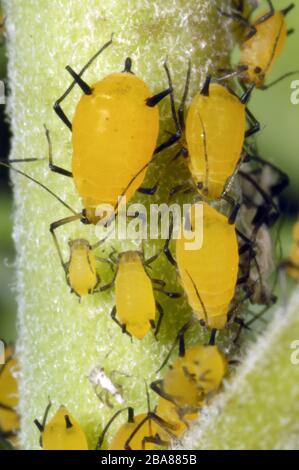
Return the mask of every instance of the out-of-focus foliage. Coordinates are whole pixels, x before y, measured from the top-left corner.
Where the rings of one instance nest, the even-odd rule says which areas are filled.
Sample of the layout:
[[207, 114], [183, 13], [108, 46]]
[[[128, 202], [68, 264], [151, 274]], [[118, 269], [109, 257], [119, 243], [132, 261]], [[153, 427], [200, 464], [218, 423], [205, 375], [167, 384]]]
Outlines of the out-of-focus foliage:
[[[15, 318], [16, 304], [14, 300], [15, 295], [12, 291], [11, 287], [13, 282], [13, 266], [12, 266], [14, 255], [13, 243], [11, 238], [12, 222], [11, 214], [12, 212], [12, 202], [6, 176], [7, 172], [1, 169], [0, 188], [0, 199], [1, 203], [0, 218], [0, 338], [4, 339], [8, 342], [13, 341], [15, 337]], [[0, 104], [0, 159], [6, 158], [8, 148], [7, 144], [8, 138], [8, 131], [6, 123], [4, 121], [4, 106]], [[5, 44], [0, 36], [0, 80], [5, 80], [6, 76], [6, 67]], [[3, 18], [0, 2], [0, 24]]]
[[[288, 27], [296, 29], [294, 33], [288, 37], [285, 49], [279, 58], [267, 83], [275, 80], [282, 75], [288, 72], [298, 70], [297, 74], [282, 81], [268, 90], [264, 91], [256, 91], [250, 104], [250, 108], [261, 122], [262, 130], [257, 139], [260, 152], [264, 157], [274, 162], [290, 175], [291, 183], [289, 190], [286, 193], [287, 201], [295, 210], [299, 210], [299, 135], [298, 131], [299, 115], [299, 104], [295, 105], [291, 103], [291, 83], [296, 80], [299, 80], [299, 61], [298, 57], [299, 43], [299, 7], [298, 2], [295, 2], [296, 6], [287, 17]], [[273, 2], [276, 9], [281, 9], [289, 5], [290, 0], [277, 0]]]

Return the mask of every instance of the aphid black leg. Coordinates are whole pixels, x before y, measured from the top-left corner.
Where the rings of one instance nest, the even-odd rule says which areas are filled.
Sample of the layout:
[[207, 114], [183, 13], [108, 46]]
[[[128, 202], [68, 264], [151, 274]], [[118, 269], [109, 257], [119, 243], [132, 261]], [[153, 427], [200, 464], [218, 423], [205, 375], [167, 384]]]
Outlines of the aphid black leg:
[[163, 288], [164, 287], [166, 286], [166, 282], [162, 280], [156, 279], [151, 278], [152, 283], [155, 284], [156, 284]]
[[72, 124], [62, 109], [60, 105], [61, 100], [56, 101], [53, 108], [57, 115], [70, 131], [72, 132]]
[[185, 349], [185, 339], [184, 334], [185, 336], [185, 331], [184, 331], [180, 333], [179, 340], [179, 357], [184, 357], [185, 355], [186, 350]]
[[250, 273], [248, 273], [243, 276], [239, 278], [238, 279], [236, 284], [239, 286], [240, 285], [244, 284], [248, 281]]
[[114, 306], [110, 314], [112, 319], [121, 329], [123, 333], [127, 335], [131, 338], [131, 335], [127, 332], [126, 327], [126, 325], [121, 324], [117, 319], [116, 317], [117, 313], [116, 306]]
[[36, 419], [35, 418], [34, 423], [40, 432], [41, 434], [44, 430], [44, 428], [40, 422]]
[[173, 90], [173, 86], [170, 72], [166, 61], [164, 64], [164, 69], [165, 69], [169, 85], [169, 89], [171, 90], [170, 95], [170, 100], [172, 117], [174, 121], [175, 127], [175, 133], [166, 141], [159, 145], [156, 149], [154, 153], [157, 154], [176, 143], [181, 139], [182, 135], [182, 130], [180, 126], [178, 118], [175, 107], [174, 95]]
[[264, 166], [267, 166], [274, 170], [278, 175], [279, 179], [278, 183], [275, 184], [270, 187], [271, 194], [274, 196], [278, 196], [289, 184], [290, 180], [288, 175], [275, 165], [259, 156], [247, 154], [247, 157], [248, 161], [255, 161], [260, 163]]
[[97, 257], [95, 257], [97, 261], [104, 263], [109, 265], [112, 271], [113, 271], [114, 265], [114, 263], [109, 259], [108, 259], [101, 257], [95, 256]]
[[170, 437], [175, 439], [177, 437], [169, 430], [171, 430], [175, 429], [175, 425], [168, 423], [154, 413], [152, 412], [148, 412], [147, 416], [138, 424], [130, 436], [126, 441], [124, 446], [125, 450], [131, 450], [130, 443], [134, 437], [147, 421], [153, 420], [154, 421], [169, 434]]
[[168, 447], [170, 442], [162, 440], [158, 434], [154, 435], [156, 436], [150, 437], [152, 436], [147, 436], [143, 438], [142, 442], [142, 446], [143, 450], [146, 450], [146, 445], [147, 443], [151, 443], [156, 445], [164, 447]]
[[151, 97], [146, 100], [146, 105], [149, 107], [153, 107], [155, 106], [167, 96], [171, 93], [172, 90], [169, 88]]
[[14, 159], [4, 160], [0, 160], [0, 165], [5, 166], [8, 168], [11, 163], [27, 163], [39, 161], [43, 161], [46, 159], [44, 158], [26, 158], [24, 159]]
[[109, 421], [102, 432], [99, 438], [96, 446], [96, 450], [100, 450], [103, 444], [106, 435], [110, 427], [115, 420], [119, 415], [125, 411], [128, 411], [128, 422], [130, 423], [134, 422], [134, 412], [133, 408], [128, 407], [130, 408], [126, 408], [118, 410]]
[[223, 193], [221, 197], [221, 199], [223, 199], [228, 202], [231, 206], [231, 210], [229, 215], [228, 218], [228, 223], [231, 225], [235, 224], [241, 205], [228, 195]]
[[91, 95], [92, 93], [92, 88], [73, 70], [70, 66], [66, 66], [66, 69], [70, 74], [74, 80], [81, 89], [85, 95]]
[[248, 19], [242, 16], [241, 14], [233, 12], [231, 13], [224, 12], [224, 11], [218, 8], [217, 7], [218, 12], [224, 16], [233, 20], [234, 20], [242, 26], [248, 29], [248, 33], [246, 35], [245, 40], [247, 40], [251, 38], [255, 35], [257, 31], [255, 25], [251, 23]]
[[180, 132], [174, 134], [166, 141], [161, 144], [155, 149], [154, 153], [155, 155], [166, 149], [175, 144], [181, 139], [182, 135]]
[[164, 63], [164, 67], [166, 74], [169, 86], [169, 89], [171, 89], [170, 98], [171, 110], [172, 116], [175, 126], [176, 131], [176, 135], [180, 135], [181, 137], [182, 131], [179, 122], [175, 107], [175, 101], [174, 96], [173, 85], [170, 71], [166, 60]]
[[[75, 86], [76, 85], [76, 81], [74, 80], [61, 97], [55, 102], [54, 106], [54, 110], [58, 116], [67, 127], [72, 131], [72, 125], [68, 118], [62, 109], [61, 106], [62, 101], [64, 101], [70, 93]], [[113, 35], [111, 35], [111, 40], [106, 43], [102, 46], [102, 48], [98, 51], [94, 55], [81, 70], [77, 76], [81, 77], [99, 55], [108, 47], [112, 44], [112, 39]]]
[[156, 303], [156, 307], [158, 311], [159, 315], [158, 321], [155, 330], [155, 336], [156, 338], [158, 334], [160, 329], [161, 324], [164, 314], [164, 310], [160, 303], [157, 300]]
[[245, 135], [245, 139], [251, 136], [260, 131], [260, 124], [252, 113], [246, 108], [245, 110], [249, 120], [251, 123], [252, 127], [246, 131]]
[[109, 290], [114, 286], [116, 277], [116, 272], [112, 280], [112, 281], [107, 284], [103, 286], [100, 286], [98, 290], [99, 292], [103, 292], [107, 290]]
[[178, 110], [178, 119], [181, 133], [183, 133], [185, 129], [185, 121], [184, 114], [186, 102], [188, 96], [190, 83], [191, 73], [191, 62], [189, 58], [188, 68], [183, 96], [180, 104]]
[[149, 188], [143, 187], [139, 187], [137, 191], [142, 194], [146, 195], [150, 195], [151, 196], [155, 194], [159, 186], [159, 181], [152, 187], [147, 187]]
[[[147, 267], [149, 267], [152, 263], [156, 261], [161, 254], [161, 251], [159, 251], [159, 252], [148, 259], [144, 261], [144, 265]], [[158, 282], [156, 281], [162, 282], [164, 283], [163, 286], [165, 286], [165, 283], [164, 281], [156, 280], [157, 279], [152, 279], [153, 282]]]
[[214, 345], [215, 345], [216, 336], [218, 331], [217, 329], [212, 329], [210, 339], [208, 344], [213, 346]]
[[[205, 306], [202, 298], [195, 283], [190, 274], [186, 271], [186, 273], [191, 281], [197, 297], [201, 306], [204, 316], [204, 320], [207, 325], [208, 323], [208, 313]], [[188, 327], [186, 328], [189, 328], [189, 326], [187, 322]]]
[[267, 21], [270, 18], [274, 15], [275, 11], [273, 4], [271, 0], [267, 0], [267, 2], [269, 6], [269, 12], [268, 12], [264, 15], [259, 18], [258, 19], [255, 23], [257, 25]]
[[240, 98], [240, 102], [245, 105], [248, 103], [251, 97], [252, 91], [254, 90], [255, 86], [254, 82], [248, 89], [245, 90], [243, 94]]
[[172, 188], [169, 193], [169, 198], [170, 198], [179, 193], [181, 193], [186, 192], [184, 191], [194, 190], [193, 184], [190, 182], [184, 182]]
[[49, 397], [49, 402], [44, 413], [43, 419], [41, 424], [37, 419], [33, 421], [35, 422], [34, 423], [37, 427], [41, 434], [40, 439], [40, 445], [42, 448], [42, 432], [44, 431], [48, 417], [49, 412], [52, 405], [52, 404]]
[[48, 129], [44, 123], [44, 125], [46, 137], [48, 144], [48, 154], [49, 166], [50, 170], [59, 174], [69, 177], [73, 177], [73, 173], [69, 171], [54, 164], [53, 162], [52, 143], [50, 136], [50, 133]]
[[49, 229], [53, 239], [61, 264], [66, 275], [67, 277], [67, 271], [65, 262], [64, 262], [62, 254], [58, 240], [56, 236], [55, 230], [61, 226], [72, 222], [77, 220], [81, 218], [82, 214], [80, 213], [69, 217], [61, 219], [50, 224], [50, 228]]
[[164, 392], [163, 387], [163, 381], [161, 380], [156, 380], [150, 384], [150, 388], [161, 397], [167, 400], [176, 405], [175, 401], [174, 401], [173, 397]]
[[172, 353], [176, 346], [177, 342], [179, 342], [179, 354], [182, 358], [185, 354], [185, 349], [184, 336], [191, 325], [193, 321], [192, 317], [180, 330], [177, 335], [174, 342], [167, 355], [159, 369], [158, 368], [157, 373], [166, 365]]
[[[260, 206], [257, 212], [257, 214], [255, 218], [255, 222], [251, 222], [256, 225], [257, 221], [256, 218], [261, 214], [267, 218], [269, 217], [269, 208], [272, 208], [275, 212], [275, 214], [280, 214], [280, 212], [279, 208], [274, 201], [272, 196], [269, 196], [258, 184], [250, 175], [245, 172], [240, 170], [239, 172], [239, 176], [240, 176], [252, 184], [252, 185], [256, 190], [262, 197], [266, 203], [266, 207], [264, 206]], [[261, 220], [261, 224], [265, 221]]]
[[169, 230], [169, 236], [167, 240], [165, 242], [164, 248], [163, 250], [165, 255], [168, 260], [173, 266], [177, 267], [177, 263], [175, 259], [173, 257], [169, 247], [173, 231], [173, 219], [171, 219]]
[[173, 299], [177, 299], [182, 297], [183, 296], [179, 293], [175, 292], [170, 292], [160, 288], [156, 288], [155, 286], [154, 290], [163, 294], [169, 298]]
[[253, 248], [254, 242], [250, 239], [238, 229], [236, 229], [236, 232], [239, 237], [244, 241], [244, 245], [239, 248], [239, 255], [243, 254], [247, 251]]

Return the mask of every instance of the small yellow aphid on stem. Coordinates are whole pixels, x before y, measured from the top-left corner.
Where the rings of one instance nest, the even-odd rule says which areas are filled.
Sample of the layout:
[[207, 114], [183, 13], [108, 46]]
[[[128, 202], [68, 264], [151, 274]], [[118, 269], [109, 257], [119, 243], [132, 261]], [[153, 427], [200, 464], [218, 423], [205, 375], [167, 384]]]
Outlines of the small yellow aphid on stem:
[[49, 403], [45, 411], [42, 423], [41, 423], [36, 419], [34, 422], [41, 433], [40, 442], [41, 445], [44, 450], [88, 450], [88, 446], [86, 437], [80, 426], [77, 422], [64, 406], [60, 407], [52, 419], [47, 424], [47, 418], [51, 407], [51, 403]]

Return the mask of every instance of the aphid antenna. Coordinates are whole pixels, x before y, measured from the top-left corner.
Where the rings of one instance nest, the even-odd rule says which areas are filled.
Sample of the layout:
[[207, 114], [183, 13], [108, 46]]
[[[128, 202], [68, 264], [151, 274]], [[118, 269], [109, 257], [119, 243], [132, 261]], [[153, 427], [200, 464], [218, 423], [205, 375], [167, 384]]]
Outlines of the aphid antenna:
[[266, 90], [274, 86], [278, 83], [282, 81], [291, 76], [293, 76], [299, 74], [299, 70], [295, 70], [284, 74], [275, 80], [267, 84], [262, 87], [263, 90]]
[[46, 186], [42, 183], [29, 175], [18, 169], [14, 167], [9, 163], [1, 161], [0, 160], [0, 165], [9, 169], [23, 176], [36, 184], [42, 188], [50, 194], [66, 208], [75, 215], [77, 215], [77, 214], [70, 206], [51, 190]]

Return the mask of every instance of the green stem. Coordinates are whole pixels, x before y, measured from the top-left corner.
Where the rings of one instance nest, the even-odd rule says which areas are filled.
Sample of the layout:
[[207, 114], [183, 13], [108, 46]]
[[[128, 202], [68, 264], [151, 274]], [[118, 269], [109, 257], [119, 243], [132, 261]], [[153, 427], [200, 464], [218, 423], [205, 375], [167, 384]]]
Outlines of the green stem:
[[[71, 141], [69, 132], [56, 117], [52, 108], [53, 103], [64, 91], [71, 80], [64, 67], [69, 63], [77, 71], [114, 32], [114, 45], [102, 55], [85, 75], [87, 82], [92, 83], [112, 72], [122, 70], [125, 57], [132, 56], [134, 72], [144, 79], [155, 93], [167, 85], [162, 65], [166, 56], [173, 71], [176, 95], [180, 97], [184, 86], [189, 57], [192, 62], [191, 96], [198, 89], [206, 73], [226, 64], [232, 42], [226, 20], [217, 13], [216, 5], [226, 6], [229, 1], [191, 0], [159, 0], [153, 1], [127, 0], [5, 0], [7, 22], [9, 61], [9, 79], [12, 92], [9, 105], [13, 134], [12, 158], [44, 157], [48, 154], [42, 123], [51, 129], [56, 160], [60, 166], [69, 167], [71, 155]], [[114, 370], [124, 372], [129, 376], [118, 379], [123, 383], [125, 402], [135, 407], [137, 412], [147, 410], [143, 378], [149, 383], [156, 378], [155, 371], [164, 357], [178, 329], [190, 311], [180, 302], [171, 301], [163, 303], [167, 313], [159, 342], [150, 334], [142, 341], [131, 342], [110, 319], [109, 313], [113, 304], [113, 294], [88, 296], [79, 303], [75, 296], [69, 293], [48, 229], [51, 222], [67, 215], [65, 209], [37, 186], [14, 174], [16, 204], [14, 234], [17, 252], [19, 312], [18, 317], [18, 350], [22, 371], [20, 390], [21, 397], [20, 410], [22, 420], [21, 441], [24, 449], [38, 449], [40, 437], [32, 422], [36, 418], [41, 418], [50, 396], [54, 404], [53, 411], [62, 403], [74, 415], [88, 435], [90, 448], [94, 448], [97, 436], [113, 412], [99, 401], [87, 377], [95, 366], [102, 365], [109, 374]], [[47, 185], [70, 204], [79, 209], [80, 203], [72, 182], [49, 171], [45, 163], [35, 163], [26, 165], [26, 171]], [[95, 239], [93, 230], [75, 223], [60, 230], [59, 237], [67, 257], [67, 240], [77, 237]], [[154, 271], [155, 277], [164, 277], [171, 286], [176, 286], [175, 272], [162, 260]], [[81, 92], [75, 89], [63, 108], [71, 117]], [[162, 129], [173, 127], [169, 120], [169, 102], [161, 106]], [[103, 282], [112, 276], [107, 269], [102, 274]], [[154, 180], [158, 173], [156, 168], [149, 179]]]

